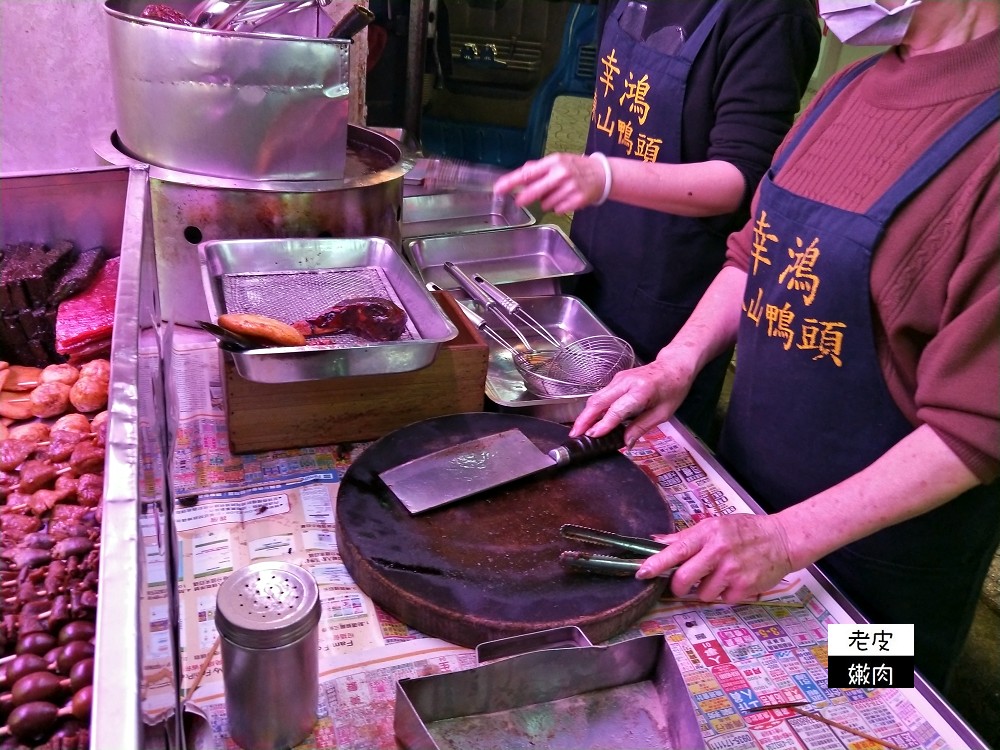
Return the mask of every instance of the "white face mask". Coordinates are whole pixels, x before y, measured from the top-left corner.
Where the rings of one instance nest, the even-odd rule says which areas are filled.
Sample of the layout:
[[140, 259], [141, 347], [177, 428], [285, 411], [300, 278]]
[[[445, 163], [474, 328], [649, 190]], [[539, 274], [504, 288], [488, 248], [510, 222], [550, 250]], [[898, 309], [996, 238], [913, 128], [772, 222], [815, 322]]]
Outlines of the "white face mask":
[[891, 10], [884, 8], [874, 0], [819, 0], [819, 13], [833, 34], [845, 44], [860, 46], [869, 46], [896, 45], [902, 42], [911, 21], [916, 6], [920, 4], [921, 0], [907, 0], [900, 6]]

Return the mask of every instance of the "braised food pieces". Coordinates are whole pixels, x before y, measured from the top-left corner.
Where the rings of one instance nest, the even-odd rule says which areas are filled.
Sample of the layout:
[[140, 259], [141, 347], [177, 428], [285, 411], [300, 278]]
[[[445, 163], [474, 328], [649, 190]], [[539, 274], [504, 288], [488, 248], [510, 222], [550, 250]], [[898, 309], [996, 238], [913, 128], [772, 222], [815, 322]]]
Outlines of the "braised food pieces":
[[261, 315], [253, 314], [224, 314], [219, 316], [218, 323], [221, 327], [259, 342], [265, 345], [288, 346], [304, 346], [306, 342], [304, 335], [294, 327], [276, 319]]
[[389, 299], [378, 297], [359, 297], [342, 301], [314, 318], [298, 321], [291, 325], [305, 336], [326, 335], [342, 333], [351, 333], [372, 341], [389, 341], [398, 339], [405, 329], [407, 318], [406, 312]]
[[307, 337], [349, 333], [374, 342], [392, 341], [400, 338], [406, 328], [407, 316], [405, 311], [389, 299], [371, 296], [346, 299], [313, 318], [299, 320], [289, 324], [264, 315], [245, 313], [222, 314], [218, 318], [218, 325], [225, 329], [249, 338], [263, 346], [303, 346], [307, 344]]
[[[69, 240], [59, 240], [50, 245], [34, 242], [4, 244], [0, 249], [0, 359], [23, 365], [43, 367], [49, 363], [62, 361], [68, 356], [82, 361], [103, 354], [110, 346], [110, 323], [107, 337], [82, 351], [61, 348], [66, 331], [60, 332], [59, 311], [63, 304], [88, 290], [102, 272], [109, 254], [100, 246], [80, 250]], [[94, 344], [89, 339], [92, 301], [88, 300], [74, 310], [70, 322], [64, 319], [62, 329], [68, 327], [69, 336], [81, 336], [81, 343]], [[113, 315], [115, 289], [102, 289], [103, 295], [111, 297], [107, 305]], [[105, 273], [114, 276], [113, 283], [117, 282], [117, 263]]]

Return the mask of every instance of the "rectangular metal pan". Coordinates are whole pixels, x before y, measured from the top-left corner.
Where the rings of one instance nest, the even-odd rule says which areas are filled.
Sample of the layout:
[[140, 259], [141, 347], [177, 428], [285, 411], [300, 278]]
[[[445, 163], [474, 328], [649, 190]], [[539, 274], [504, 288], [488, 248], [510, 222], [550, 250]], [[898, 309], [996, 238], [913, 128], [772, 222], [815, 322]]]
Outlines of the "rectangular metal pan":
[[[572, 422], [587, 401], [587, 396], [573, 396], [541, 398], [526, 390], [523, 380], [513, 362], [511, 353], [495, 342], [489, 340], [490, 350], [485, 390], [489, 399], [502, 408], [558, 422]], [[569, 295], [547, 295], [530, 297], [515, 297], [524, 310], [562, 343], [588, 336], [612, 333], [580, 299]], [[464, 301], [467, 305], [486, 318], [489, 325], [513, 346], [519, 344], [516, 335], [504, 326], [492, 315], [470, 301]], [[524, 327], [520, 331], [532, 341], [533, 335], [530, 328]]]
[[401, 231], [403, 238], [462, 233], [510, 227], [529, 226], [535, 224], [535, 218], [527, 209], [516, 206], [511, 195], [497, 195], [484, 191], [457, 191], [451, 192], [412, 196], [403, 196]]
[[433, 282], [445, 289], [455, 291], [460, 298], [463, 294], [453, 276], [446, 271], [443, 265], [447, 260], [457, 264], [469, 275], [480, 274], [512, 296], [555, 294], [559, 292], [559, 279], [589, 272], [592, 267], [561, 228], [551, 223], [530, 226], [447, 236], [429, 236], [404, 242], [404, 251], [425, 282]]
[[550, 631], [503, 640], [520, 642], [522, 652], [462, 671], [404, 680], [397, 682], [394, 728], [398, 741], [408, 750], [470, 750], [502, 748], [514, 750], [543, 747], [553, 750], [609, 750], [641, 747], [692, 750], [706, 747], [686, 686], [663, 636], [645, 636], [606, 646], [592, 646], [582, 634], [553, 642]]
[[199, 259], [209, 312], [213, 322], [224, 312], [257, 313], [288, 322], [317, 315], [342, 300], [357, 296], [385, 296], [403, 308], [408, 315], [407, 331], [396, 341], [372, 342], [348, 335], [322, 338], [319, 345], [265, 348], [231, 354], [239, 374], [249, 381], [269, 383], [296, 382], [346, 376], [397, 373], [415, 370], [432, 363], [440, 344], [455, 337], [459, 332], [389, 241], [380, 237], [341, 239], [220, 240], [200, 244]]

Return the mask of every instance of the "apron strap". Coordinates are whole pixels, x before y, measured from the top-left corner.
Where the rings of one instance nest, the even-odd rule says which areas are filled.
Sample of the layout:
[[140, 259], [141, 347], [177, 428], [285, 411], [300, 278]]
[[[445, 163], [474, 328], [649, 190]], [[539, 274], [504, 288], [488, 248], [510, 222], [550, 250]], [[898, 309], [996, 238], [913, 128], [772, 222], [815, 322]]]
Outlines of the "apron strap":
[[678, 57], [683, 60], [689, 65], [693, 63], [708, 37], [720, 18], [728, 0], [718, 0], [712, 7], [678, 53]]
[[954, 126], [937, 140], [920, 159], [904, 172], [888, 191], [869, 209], [866, 215], [884, 225], [889, 220], [899, 206], [920, 190], [970, 142], [1000, 118], [1000, 91], [994, 93], [969, 112]]

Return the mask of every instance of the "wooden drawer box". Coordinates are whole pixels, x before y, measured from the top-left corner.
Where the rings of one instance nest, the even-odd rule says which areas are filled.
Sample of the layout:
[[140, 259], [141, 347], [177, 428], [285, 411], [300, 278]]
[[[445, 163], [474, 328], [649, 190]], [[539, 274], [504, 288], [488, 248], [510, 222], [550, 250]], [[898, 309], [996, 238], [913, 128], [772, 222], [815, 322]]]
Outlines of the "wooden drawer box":
[[251, 382], [240, 377], [230, 357], [224, 356], [224, 385], [230, 448], [233, 453], [257, 452], [376, 439], [398, 428], [423, 419], [450, 414], [483, 410], [489, 349], [481, 334], [470, 323], [450, 296], [435, 293], [435, 298], [460, 331], [456, 338], [440, 346], [433, 363], [413, 372], [349, 377], [281, 384]]

